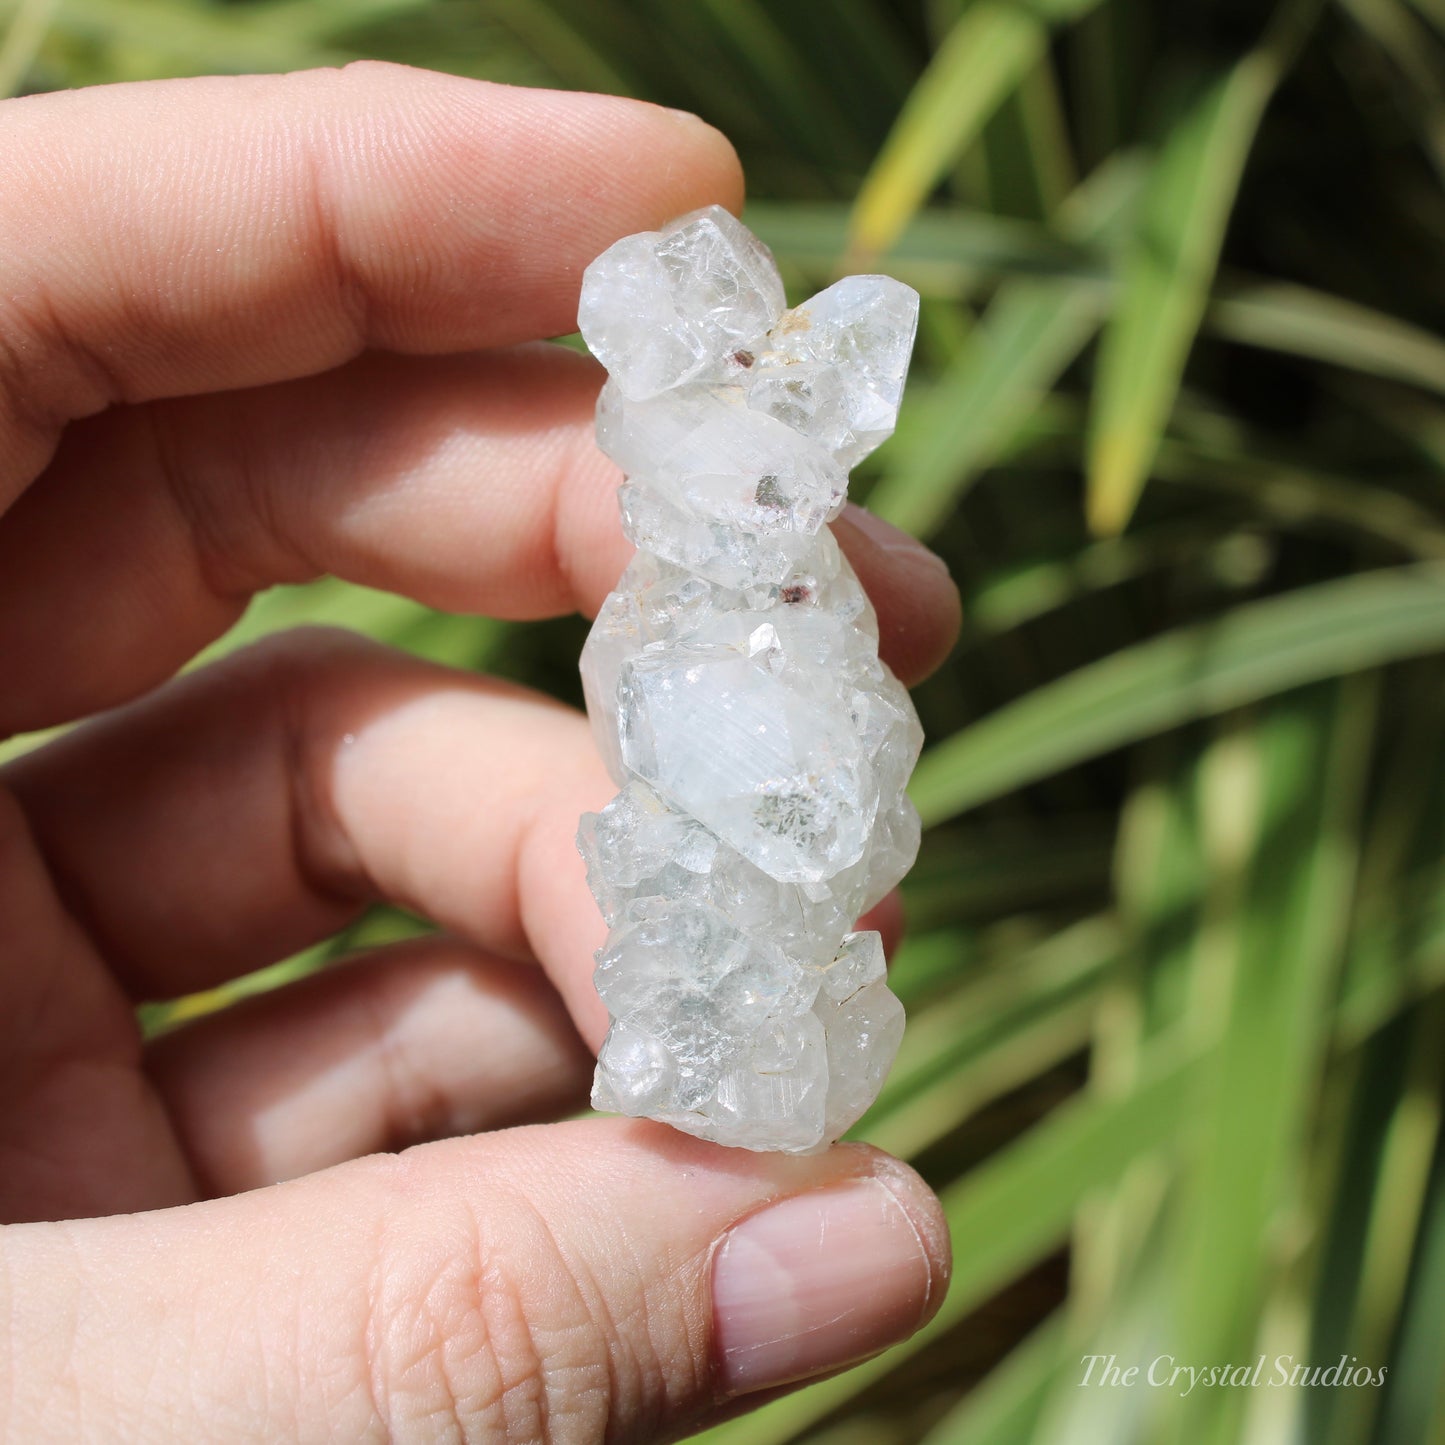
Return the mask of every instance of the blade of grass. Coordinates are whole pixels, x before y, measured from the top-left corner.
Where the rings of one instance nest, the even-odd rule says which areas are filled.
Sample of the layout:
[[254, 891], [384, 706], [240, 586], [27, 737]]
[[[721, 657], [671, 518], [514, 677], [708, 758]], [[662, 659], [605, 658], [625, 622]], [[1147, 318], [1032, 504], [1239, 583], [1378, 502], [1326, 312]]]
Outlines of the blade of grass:
[[1040, 1325], [979, 1383], [959, 1405], [953, 1408], [924, 1437], [923, 1445], [1028, 1445], [1052, 1382], [1060, 1370], [1065, 1336], [1063, 1316], [1058, 1312]]
[[1241, 284], [1234, 280], [1220, 288], [1208, 309], [1205, 326], [1214, 334], [1247, 345], [1261, 347], [1417, 385], [1445, 394], [1445, 342], [1428, 332], [1383, 312], [1309, 288], [1286, 283]]
[[[1445, 1051], [1440, 1048], [1441, 1029], [1445, 1024], [1445, 1001], [1438, 997], [1419, 1010], [1402, 1090], [1383, 1130], [1377, 1168], [1367, 1176], [1375, 1186], [1371, 1214], [1363, 1241], [1363, 1255], [1354, 1317], [1341, 1342], [1341, 1352], [1354, 1351], [1365, 1362], [1385, 1361], [1400, 1318], [1409, 1284], [1411, 1257], [1427, 1202], [1430, 1162], [1441, 1135], [1441, 1087], [1445, 1080]], [[1375, 1391], [1324, 1392], [1334, 1413], [1333, 1434], [1318, 1437], [1344, 1443], [1369, 1437], [1379, 1399]]]
[[1091, 1029], [1098, 986], [1118, 946], [1114, 930], [1106, 919], [1087, 919], [1010, 960], [1005, 968], [955, 990], [950, 996], [912, 1015], [898, 1063], [859, 1135], [902, 1157], [910, 1157], [957, 1128], [983, 1106], [1083, 1049]]
[[1107, 309], [1107, 296], [1092, 282], [1034, 282], [1003, 291], [988, 308], [952, 364], [940, 378], [926, 405], [916, 407], [891, 456], [889, 469], [869, 499], [870, 508], [894, 524], [921, 537], [931, 536], [949, 519], [959, 498], [1035, 409], [1037, 402], [1095, 333]]
[[[1114, 862], [1122, 940], [1114, 965], [1100, 987], [1088, 1086], [1100, 1097], [1119, 1097], [1135, 1087], [1149, 1039], [1182, 1023], [1188, 969], [1196, 943], [1203, 872], [1193, 794], [1198, 757], [1169, 739], [1144, 750], [1140, 780], [1129, 793], [1123, 810]], [[1126, 1330], [1135, 1328], [1129, 1294], [1137, 1282], [1140, 1254], [1157, 1221], [1163, 1184], [1158, 1169], [1148, 1162], [1129, 1170], [1114, 1191], [1085, 1205], [1076, 1221], [1071, 1258], [1070, 1333], [1081, 1354], [1119, 1348]], [[1054, 1401], [1052, 1414], [1067, 1413], [1062, 1402]]]
[[942, 176], [981, 130], [990, 115], [1046, 52], [1049, 22], [1071, 20], [1093, 8], [1099, 0], [977, 0], [955, 23], [912, 92], [860, 189], [853, 214], [849, 269], [865, 268], [868, 259], [888, 250]]
[[1440, 1342], [1445, 1336], [1445, 1139], [1437, 1139], [1423, 1220], [1419, 1236], [1409, 1294], [1392, 1355], [1391, 1371], [1376, 1439], [1383, 1442], [1416, 1441], [1437, 1445], [1445, 1438], [1445, 1373], [1440, 1366]]
[[920, 859], [905, 887], [905, 905], [911, 928], [928, 929], [947, 923], [981, 923], [1012, 913], [1076, 906], [1080, 900], [1097, 900], [1107, 881], [1107, 862], [1111, 831], [1097, 820], [1072, 820], [1060, 817], [1057, 830], [1044, 840], [1028, 827], [989, 829], [964, 839], [937, 839]]
[[518, 38], [561, 84], [617, 95], [638, 94], [637, 86], [612, 61], [607, 53], [578, 33], [558, 6], [533, 0], [490, 0], [488, 16]]
[[1359, 1047], [1406, 1008], [1445, 986], [1445, 906], [1441, 902], [1437, 867], [1426, 880], [1425, 905], [1410, 901], [1408, 886], [1402, 892], [1402, 913], [1382, 940], [1367, 932], [1352, 943], [1352, 955], [1376, 948], [1393, 966], [1369, 968], [1346, 980], [1335, 1016], [1335, 1048], [1342, 1053]]
[[[1358, 821], [1375, 723], [1376, 681], [1372, 676], [1300, 691], [1271, 704], [1257, 723], [1227, 731], [1204, 777], [1203, 822], [1215, 885], [1207, 908], [1209, 948], [1198, 955], [1196, 997], [1189, 1023], [1205, 1048], [1219, 1029], [1209, 1068], [1198, 1075], [1199, 1148], [1186, 1161], [1180, 1208], [1171, 1339], [1183, 1361], [1253, 1360], [1262, 1309], [1287, 1258], [1283, 1245], [1310, 1228], [1309, 1205], [1300, 1198], [1308, 1117], [1327, 1043], [1334, 980], [1350, 916], [1357, 856]], [[1199, 1399], [1165, 1395], [1161, 1439], [1237, 1439], [1246, 1391], [1216, 1390]]]
[[[1207, 332], [1229, 341], [1317, 361], [1445, 393], [1445, 342], [1425, 329], [1374, 308], [1303, 285], [1258, 280], [1233, 273], [1214, 289], [1202, 325]], [[1105, 257], [1097, 249], [1071, 243], [1028, 221], [959, 209], [924, 212], [915, 217], [888, 255], [889, 268], [928, 294], [957, 295], [988, 276], [1018, 274], [1091, 280], [1114, 295]], [[783, 259], [821, 276], [837, 270], [846, 244], [847, 210], [839, 205], [750, 203], [746, 218]], [[1139, 187], [1144, 178], [1131, 157], [1118, 170], [1121, 186]]]
[[1066, 560], [1026, 565], [1004, 576], [988, 578], [965, 602], [966, 638], [987, 637], [1021, 626], [1095, 593], [1149, 574], [1166, 571], [1185, 577], [1199, 576], [1231, 586], [1257, 578], [1268, 562], [1268, 547], [1254, 530], [1239, 530], [1220, 535], [1214, 528], [1194, 517], [1134, 534], [1094, 542]]
[[1236, 495], [1265, 516], [1286, 526], [1323, 525], [1353, 538], [1376, 538], [1411, 559], [1426, 560], [1445, 558], [1445, 524], [1428, 509], [1380, 484], [1363, 484], [1353, 478], [1312, 467], [1283, 465], [1252, 450], [1165, 438], [1160, 444], [1154, 468], [1159, 481], [1208, 487]]
[[50, 29], [60, 0], [18, 0], [0, 45], [0, 98], [12, 97], [19, 91]]
[[1104, 333], [1092, 409], [1087, 468], [1088, 523], [1097, 534], [1114, 534], [1126, 526], [1148, 475], [1204, 311], [1238, 186], [1263, 113], [1288, 62], [1315, 17], [1319, 0], [1285, 0], [1273, 17], [1262, 43], [1207, 87], [1171, 128], [1154, 167], [1136, 240], [1123, 263], [1118, 306]]
[[1097, 1003], [1090, 997], [1079, 997], [1028, 1019], [921, 1088], [865, 1119], [852, 1136], [900, 1157], [915, 1157], [961, 1129], [988, 1106], [1082, 1054], [1087, 1047]]
[[[1069, 243], [1035, 223], [962, 208], [924, 212], [917, 216], [888, 253], [888, 269], [928, 295], [955, 296], [969, 290], [979, 278], [998, 274], [1063, 275], [1101, 280], [1107, 277], [1105, 262], [1084, 248]], [[846, 244], [847, 208], [829, 203], [787, 203], [750, 202], [744, 218], [781, 260], [817, 276], [830, 275], [839, 268]]]
[[[156, 58], [153, 73], [276, 71], [340, 63], [356, 57], [354, 52], [319, 39], [304, 22], [304, 14], [290, 7], [273, 17], [269, 6], [203, 7], [177, 0], [65, 0], [54, 19], [55, 32], [110, 46], [124, 46]], [[397, 0], [413, 8], [423, 0]]]
[[1441, 31], [1445, 33], [1445, 0], [1410, 0], [1414, 7]]
[[[870, 507], [895, 524], [920, 536], [929, 536], [949, 518], [958, 500], [982, 469], [1008, 444], [1050, 388], [1096, 332], [1109, 307], [1109, 289], [1090, 280], [1034, 280], [1019, 278], [1003, 285], [923, 405], [914, 406], [889, 457], [888, 469], [869, 499]], [[1063, 236], [1087, 250], [1115, 227], [1137, 197], [1140, 172], [1126, 160], [1102, 168], [1074, 193], [1060, 218]]]
[[882, 135], [905, 98], [918, 70], [905, 15], [867, 0], [842, 0], [827, 7], [791, 6], [777, 9], [777, 22], [793, 31], [795, 49], [811, 57], [826, 55], [828, 64], [818, 66], [819, 81], [830, 84], [837, 104], [852, 106], [867, 135]]
[[1404, 82], [1412, 103], [1401, 108], [1411, 119], [1437, 175], [1445, 176], [1445, 64], [1438, 44], [1422, 22], [1399, 0], [1339, 0], [1341, 7], [1389, 57]]
[[812, 68], [800, 63], [788, 37], [758, 0], [700, 0], [698, 7], [740, 57], [744, 72], [755, 79], [756, 87], [777, 110], [780, 133], [827, 164], [860, 163], [866, 159], [865, 143], [857, 128], [856, 112], [839, 107]]
[[1072, 100], [1073, 132], [1088, 169], [1116, 151], [1135, 129], [1133, 112], [1139, 98], [1146, 90], [1145, 79], [1150, 53], [1150, 9], [1147, 0], [1112, 0], [1084, 17], [1068, 38], [1070, 94]]
[[1018, 94], [1025, 133], [1029, 141], [1045, 218], [1052, 215], [1078, 185], [1080, 173], [1072, 142], [1058, 76], [1051, 60], [1046, 54], [1044, 62], [1023, 77]]
[[1240, 606], [1214, 620], [1168, 633], [1106, 657], [1010, 703], [925, 753], [910, 789], [926, 824], [933, 824], [1081, 761], [1195, 718], [1211, 716], [1302, 684], [1445, 648], [1445, 567], [1431, 563], [1352, 576]]
[[[309, 37], [312, 44], [363, 27], [400, 19], [426, 7], [432, 0], [262, 0], [259, 4], [252, 0], [252, 17], [270, 29], [291, 35]], [[198, 8], [195, 0], [190, 0], [191, 9]], [[68, 5], [74, 0], [63, 0]]]
[[984, 127], [981, 140], [989, 180], [988, 191], [989, 210], [1044, 222], [1053, 214], [1070, 188], [1067, 178], [1073, 167], [1052, 84], [1052, 73], [1046, 52], [1000, 105]]

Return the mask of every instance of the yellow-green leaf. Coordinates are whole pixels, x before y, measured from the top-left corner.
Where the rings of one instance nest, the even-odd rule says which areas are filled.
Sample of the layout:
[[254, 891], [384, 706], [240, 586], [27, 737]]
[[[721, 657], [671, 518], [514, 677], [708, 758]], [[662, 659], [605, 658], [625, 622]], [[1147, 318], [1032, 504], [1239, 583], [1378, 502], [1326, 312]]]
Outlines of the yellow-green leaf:
[[958, 19], [912, 92], [860, 190], [853, 217], [851, 248], [855, 258], [874, 256], [888, 249], [956, 158], [978, 136], [985, 122], [1042, 56], [1048, 43], [1048, 22], [1072, 19], [1092, 9], [1099, 0], [1038, 0], [1030, 5], [1018, 0], [979, 0]]
[[1177, 393], [1183, 368], [1206, 307], [1230, 213], [1258, 124], [1295, 42], [1315, 11], [1312, 0], [1282, 6], [1262, 43], [1205, 87], [1169, 131], [1156, 161], [1134, 241], [1122, 264], [1120, 298], [1104, 334], [1091, 417], [1087, 473], [1087, 509], [1090, 526], [1097, 534], [1115, 534], [1127, 524], [1146, 479]]

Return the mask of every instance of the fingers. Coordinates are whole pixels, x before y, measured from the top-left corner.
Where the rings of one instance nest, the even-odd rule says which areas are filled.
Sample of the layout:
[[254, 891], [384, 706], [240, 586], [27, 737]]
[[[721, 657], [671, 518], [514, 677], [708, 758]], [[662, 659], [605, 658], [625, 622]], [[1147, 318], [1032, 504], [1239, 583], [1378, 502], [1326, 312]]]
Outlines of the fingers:
[[176, 682], [11, 764], [5, 772], [76, 914], [83, 918], [111, 968], [134, 998], [169, 997], [214, 984], [330, 936], [373, 898], [390, 898], [497, 955], [541, 961], [587, 1042], [598, 1046], [607, 1018], [591, 984], [592, 956], [606, 935], [574, 843], [580, 813], [603, 806], [614, 793], [580, 715], [518, 688], [432, 666], [347, 633], [313, 630], [280, 636]]
[[241, 387], [325, 370], [371, 346], [409, 352], [454, 351], [571, 331], [582, 267], [611, 241], [703, 204], [741, 202], [741, 174], [727, 140], [693, 117], [629, 100], [509, 87], [374, 63], [338, 71], [149, 82], [26, 98], [0, 107], [0, 505], [40, 470], [61, 424], [118, 402]]
[[328, 936], [375, 898], [387, 897], [504, 957], [525, 958], [534, 951], [523, 901], [546, 912], [565, 910], [575, 934], [552, 942], [569, 977], [602, 941], [572, 837], [580, 809], [602, 805], [613, 792], [578, 715], [521, 689], [432, 666], [343, 632], [314, 630], [282, 635], [168, 687], [12, 764], [6, 774], [57, 877], [114, 971], [135, 997], [167, 997], [203, 988]]
[[237, 618], [254, 590], [327, 573], [408, 595], [440, 608], [518, 617], [572, 611], [593, 552], [621, 567], [628, 553], [616, 515], [616, 473], [590, 439], [599, 368], [560, 347], [535, 347], [452, 358], [369, 356], [336, 371], [284, 385], [113, 412], [74, 429], [45, 477], [0, 522], [0, 660], [22, 672], [28, 683], [0, 701], [0, 729], [30, 728], [109, 706], [161, 681]]
[[[601, 372], [591, 361], [553, 346], [443, 358], [370, 355], [328, 374], [279, 385], [110, 412], [72, 430], [47, 474], [0, 523], [0, 667], [27, 682], [0, 695], [0, 733], [39, 727], [110, 706], [161, 680], [234, 621], [253, 590], [326, 572], [416, 598], [442, 609], [520, 618], [595, 609], [627, 561], [615, 496], [620, 475], [593, 445], [593, 413]], [[879, 608], [885, 655], [908, 681], [940, 662], [958, 631], [958, 595], [938, 560], [904, 535], [853, 510], [837, 532]]]
[[272, 1189], [162, 1213], [57, 1226], [19, 1226], [0, 1237], [10, 1330], [8, 1419], [20, 1439], [78, 1439], [82, 1420], [163, 1420], [168, 1437], [226, 1442], [255, 1440], [544, 1441], [672, 1439], [708, 1423], [730, 1401], [843, 1366], [913, 1332], [941, 1303], [949, 1266], [947, 1234], [936, 1202], [910, 1170], [856, 1145], [803, 1159], [712, 1147], [637, 1121], [591, 1120], [421, 1147], [402, 1156], [366, 1159]]
[[[190, 1177], [159, 1101], [148, 1091], [138, 1068], [140, 1044], [133, 1011], [56, 892], [37, 842], [14, 798], [0, 787], [0, 917], [7, 933], [0, 954], [0, 1221], [48, 1218], [160, 1207], [194, 1197]], [[0, 1273], [0, 1311], [3, 1315], [4, 1281]]]
[[375, 898], [388, 898], [506, 958], [541, 957], [594, 1047], [606, 1022], [588, 979], [603, 930], [573, 841], [579, 812], [605, 804], [613, 790], [579, 715], [520, 689], [438, 668], [339, 631], [303, 631], [273, 639], [102, 719], [11, 766], [9, 778], [76, 912], [83, 917], [114, 972], [135, 998], [170, 997], [219, 982], [327, 937]]
[[586, 1105], [593, 1061], [552, 988], [534, 966], [489, 957], [456, 938], [437, 937], [385, 948], [270, 993], [251, 998], [164, 1035], [148, 1049], [147, 1065], [204, 1194], [229, 1194], [315, 1171], [351, 1158], [429, 1140], [555, 1118]]

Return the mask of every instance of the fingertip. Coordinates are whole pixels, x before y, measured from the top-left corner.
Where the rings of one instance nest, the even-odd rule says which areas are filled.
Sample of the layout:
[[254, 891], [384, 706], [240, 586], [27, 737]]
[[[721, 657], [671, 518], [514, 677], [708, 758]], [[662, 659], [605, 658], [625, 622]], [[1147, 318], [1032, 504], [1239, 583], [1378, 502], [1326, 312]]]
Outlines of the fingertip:
[[872, 1355], [914, 1333], [935, 1314], [947, 1285], [951, 1260], [946, 1222], [936, 1198], [914, 1171], [878, 1152], [852, 1150], [848, 1163], [864, 1166], [860, 1173], [771, 1201], [733, 1226], [722, 1238], [712, 1266], [713, 1343], [718, 1383], [724, 1397], [744, 1396], [825, 1374]]
[[[323, 372], [368, 349], [435, 354], [498, 346], [572, 330], [582, 271], [608, 244], [712, 203], [739, 209], [744, 188], [737, 155], [722, 133], [698, 118], [628, 98], [511, 86], [366, 60], [338, 69], [129, 83], [7, 103], [1, 117], [0, 287], [8, 328], [25, 342], [26, 365], [9, 388], [45, 431], [114, 403], [249, 387]], [[106, 357], [104, 370], [74, 364], [88, 354]]]
[[723, 132], [693, 112], [668, 108], [666, 113], [678, 130], [682, 141], [695, 153], [699, 180], [706, 178], [708, 199], [697, 204], [717, 203], [736, 215], [741, 213], [745, 195], [745, 181], [741, 161], [732, 143]]
[[[660, 228], [683, 214], [711, 205], [720, 205], [734, 214], [741, 214], [745, 193], [744, 172], [736, 150], [724, 133], [694, 113], [629, 98], [592, 94], [585, 98], [600, 108], [595, 121], [610, 131], [608, 151], [617, 160], [613, 173], [606, 176], [605, 201], [592, 221], [601, 228], [585, 262], [625, 235]], [[617, 204], [618, 196], [626, 196], [626, 206]]]
[[916, 1170], [906, 1163], [871, 1146], [865, 1146], [872, 1157], [872, 1175], [897, 1201], [915, 1232], [928, 1264], [928, 1289], [917, 1328], [927, 1324], [937, 1312], [947, 1292], [952, 1270], [951, 1234], [944, 1208], [937, 1194]]

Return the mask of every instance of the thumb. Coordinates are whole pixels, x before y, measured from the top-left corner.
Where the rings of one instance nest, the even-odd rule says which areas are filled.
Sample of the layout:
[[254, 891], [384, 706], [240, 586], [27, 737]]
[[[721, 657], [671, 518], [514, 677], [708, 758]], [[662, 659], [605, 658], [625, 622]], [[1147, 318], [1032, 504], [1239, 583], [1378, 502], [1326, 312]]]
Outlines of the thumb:
[[376, 1156], [254, 1193], [150, 1214], [54, 1224], [16, 1225], [0, 1233], [0, 1383], [14, 1393], [0, 1408], [19, 1440], [127, 1438], [228, 1441], [584, 1441], [669, 1439], [737, 1409], [737, 1398], [839, 1368], [910, 1334], [937, 1309], [950, 1265], [946, 1231], [936, 1201], [913, 1172], [871, 1149], [847, 1144], [812, 1158], [757, 1155], [705, 1144], [648, 1123], [610, 1118], [523, 1129]]

